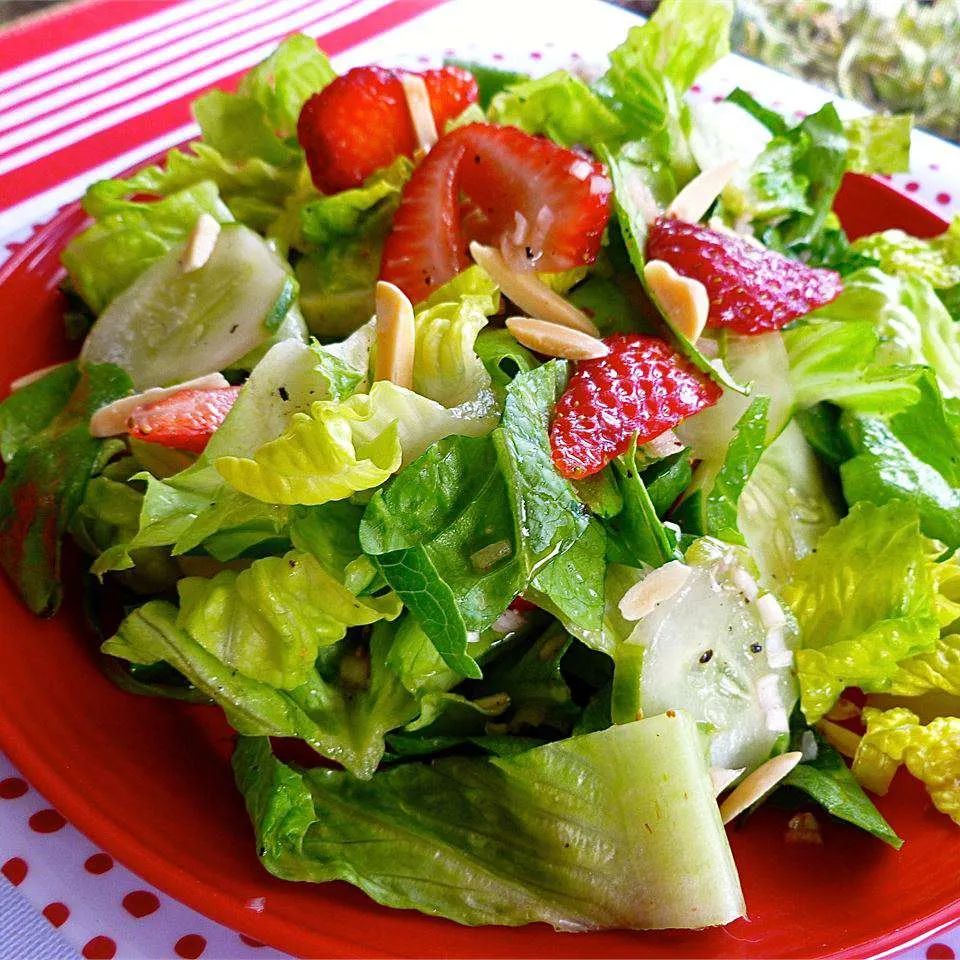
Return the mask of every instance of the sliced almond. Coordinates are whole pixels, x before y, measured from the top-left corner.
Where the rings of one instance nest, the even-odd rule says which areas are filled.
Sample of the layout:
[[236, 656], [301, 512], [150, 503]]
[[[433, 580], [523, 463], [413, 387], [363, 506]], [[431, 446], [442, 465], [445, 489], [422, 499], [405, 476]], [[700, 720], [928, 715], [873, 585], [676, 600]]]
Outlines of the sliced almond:
[[717, 796], [730, 786], [739, 776], [743, 774], [745, 768], [736, 768], [736, 769], [717, 767], [711, 767], [709, 773], [714, 792], [714, 796]]
[[861, 740], [861, 736], [852, 731], [829, 720], [821, 719], [815, 726], [826, 741], [840, 753], [849, 758], [854, 758]]
[[10, 383], [9, 388], [11, 393], [15, 392], [41, 379], [49, 373], [66, 365], [69, 361], [65, 361], [37, 369], [21, 376]]
[[734, 586], [744, 597], [749, 602], [754, 602], [757, 598], [759, 594], [759, 587], [756, 581], [743, 567], [738, 565], [734, 569], [732, 573], [731, 579]]
[[527, 317], [511, 317], [506, 320], [506, 327], [519, 343], [538, 353], [548, 356], [574, 360], [596, 359], [608, 355], [610, 349], [599, 339], [577, 330], [548, 321]]
[[698, 281], [679, 275], [670, 264], [660, 260], [651, 260], [644, 266], [644, 279], [654, 299], [665, 315], [670, 325], [692, 342], [696, 342], [705, 328], [709, 311], [709, 297], [705, 286]]
[[657, 605], [671, 598], [684, 586], [692, 572], [690, 567], [678, 560], [673, 560], [653, 570], [642, 580], [627, 590], [619, 602], [619, 610], [624, 619], [631, 621], [639, 620], [651, 613]]
[[736, 173], [740, 165], [739, 160], [731, 160], [703, 171], [686, 185], [677, 195], [667, 208], [666, 215], [674, 217], [688, 223], [698, 223]]
[[416, 74], [403, 72], [400, 76], [400, 80], [408, 106], [414, 130], [421, 152], [426, 155], [438, 140], [438, 133], [430, 102], [429, 94], [423, 78]]
[[415, 333], [414, 312], [411, 302], [401, 290], [393, 284], [381, 281], [376, 285], [376, 359], [374, 377], [376, 381], [389, 380], [399, 386], [412, 390], [415, 353]]
[[673, 430], [667, 430], [641, 446], [654, 457], [659, 458], [665, 458], [679, 452], [684, 449], [684, 445], [679, 439]]
[[552, 322], [599, 338], [599, 331], [587, 315], [550, 288], [534, 273], [517, 271], [508, 266], [500, 252], [491, 247], [481, 245], [475, 241], [470, 244], [470, 251], [474, 261], [486, 271], [510, 300], [532, 317]]
[[841, 697], [824, 717], [829, 721], [839, 722], [860, 716], [862, 710], [856, 704], [845, 698]]
[[773, 757], [754, 771], [741, 782], [720, 805], [720, 812], [723, 823], [729, 822], [772, 790], [801, 760], [803, 754], [797, 750]]
[[186, 389], [215, 389], [229, 386], [228, 381], [219, 373], [211, 373], [170, 387], [152, 388], [137, 394], [121, 398], [97, 410], [90, 419], [90, 434], [95, 437], [106, 437], [119, 435], [127, 432], [129, 417], [137, 407], [157, 401]]
[[194, 227], [186, 242], [180, 257], [180, 265], [183, 272], [188, 273], [199, 269], [207, 262], [213, 251], [221, 230], [221, 224], [208, 213], [202, 213], [198, 218]]

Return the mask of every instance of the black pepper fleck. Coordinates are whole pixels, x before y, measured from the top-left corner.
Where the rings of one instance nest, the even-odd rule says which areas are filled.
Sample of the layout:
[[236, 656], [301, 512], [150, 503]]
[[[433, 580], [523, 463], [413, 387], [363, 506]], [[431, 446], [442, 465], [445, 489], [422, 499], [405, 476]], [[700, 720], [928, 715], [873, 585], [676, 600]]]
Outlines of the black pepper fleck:
[[278, 386], [278, 393], [281, 399], [285, 402], [289, 400], [289, 394], [285, 386]]
[[699, 657], [699, 661], [701, 664], [705, 664], [709, 662], [713, 655], [713, 649], [708, 649]]
[[763, 649], [762, 644], [758, 643], [759, 642], [755, 642], [750, 645], [750, 652], [757, 654], [761, 653]]

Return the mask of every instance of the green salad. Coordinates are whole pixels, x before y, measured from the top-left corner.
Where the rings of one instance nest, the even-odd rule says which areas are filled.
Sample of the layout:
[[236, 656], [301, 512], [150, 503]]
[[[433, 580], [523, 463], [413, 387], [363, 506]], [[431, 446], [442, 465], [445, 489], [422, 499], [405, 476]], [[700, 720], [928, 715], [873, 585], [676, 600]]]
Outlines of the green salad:
[[22, 377], [0, 407], [0, 561], [28, 607], [49, 617], [62, 601], [61, 544], [68, 539], [88, 556], [87, 607], [109, 677], [131, 693], [211, 705], [237, 731], [233, 765], [265, 869], [286, 880], [352, 882], [379, 903], [473, 924], [551, 923], [557, 930], [695, 928], [728, 923], [747, 912], [724, 827], [775, 795], [786, 842], [820, 843], [819, 822], [833, 816], [897, 849], [902, 841], [874, 805], [901, 766], [924, 783], [935, 807], [960, 824], [960, 251], [960, 221], [930, 240], [891, 230], [850, 241], [831, 208], [845, 172], [889, 173], [908, 168], [910, 118], [875, 116], [842, 122], [831, 104], [793, 125], [742, 91], [693, 110], [683, 98], [700, 73], [727, 53], [731, 6], [720, 0], [668, 0], [614, 50], [597, 81], [561, 70], [537, 79], [465, 62], [419, 73], [365, 65], [338, 76], [312, 39], [294, 34], [229, 92], [210, 91], [193, 104], [201, 139], [128, 177], [92, 184], [82, 202], [92, 221], [64, 250], [67, 331], [81, 343], [77, 360]]

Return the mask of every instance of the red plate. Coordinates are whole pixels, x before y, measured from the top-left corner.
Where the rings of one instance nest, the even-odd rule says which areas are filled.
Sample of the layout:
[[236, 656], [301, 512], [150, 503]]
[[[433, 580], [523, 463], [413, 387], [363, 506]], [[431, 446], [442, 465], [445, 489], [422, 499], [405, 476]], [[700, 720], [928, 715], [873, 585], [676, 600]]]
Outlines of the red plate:
[[[180, 705], [123, 694], [101, 675], [75, 600], [55, 620], [39, 621], [22, 607], [5, 581], [0, 586], [0, 615], [7, 626], [0, 650], [0, 745], [35, 786], [82, 831], [152, 884], [216, 920], [278, 948], [307, 956], [530, 957], [867, 957], [902, 946], [960, 918], [960, 830], [932, 807], [919, 783], [902, 776], [879, 806], [906, 843], [901, 853], [851, 828], [823, 823], [824, 846], [785, 845], [786, 813], [767, 808], [731, 836], [751, 918], [708, 932], [557, 934], [541, 925], [518, 929], [474, 928], [380, 907], [346, 884], [318, 886], [281, 882], [265, 874], [255, 857], [253, 836], [229, 769], [230, 732], [217, 709]], [[1, 383], [70, 354], [60, 335], [59, 251], [83, 221], [75, 205], [44, 227], [0, 269]], [[854, 236], [890, 226], [929, 236], [946, 228], [942, 220], [877, 181], [851, 176], [836, 206]]]

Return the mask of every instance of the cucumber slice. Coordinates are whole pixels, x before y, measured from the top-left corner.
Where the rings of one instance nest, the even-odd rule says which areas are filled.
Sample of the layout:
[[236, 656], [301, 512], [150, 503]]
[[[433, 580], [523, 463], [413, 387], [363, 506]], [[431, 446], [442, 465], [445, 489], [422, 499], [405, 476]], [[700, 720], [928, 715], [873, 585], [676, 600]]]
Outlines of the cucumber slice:
[[640, 695], [643, 712], [648, 715], [672, 709], [686, 710], [709, 732], [711, 764], [716, 767], [753, 769], [769, 757], [783, 731], [770, 725], [782, 726], [796, 699], [796, 685], [790, 665], [771, 666], [770, 656], [777, 664], [776, 647], [790, 646], [796, 633], [788, 623], [772, 644], [755, 602], [745, 595], [743, 573], [733, 551], [723, 550], [717, 541], [698, 540], [686, 555], [692, 571], [682, 589], [661, 603], [635, 627], [627, 642], [644, 648]]
[[196, 270], [184, 273], [179, 262], [182, 245], [170, 250], [109, 304], [92, 328], [81, 352], [81, 361], [89, 364], [111, 362], [123, 368], [130, 376], [137, 391], [187, 380], [207, 373], [226, 369], [272, 338], [293, 303], [297, 287], [286, 265], [258, 234], [244, 226], [233, 223], [222, 228], [208, 261]]

